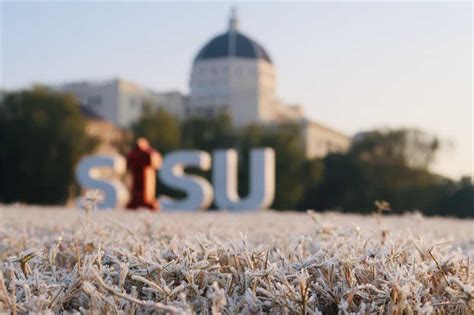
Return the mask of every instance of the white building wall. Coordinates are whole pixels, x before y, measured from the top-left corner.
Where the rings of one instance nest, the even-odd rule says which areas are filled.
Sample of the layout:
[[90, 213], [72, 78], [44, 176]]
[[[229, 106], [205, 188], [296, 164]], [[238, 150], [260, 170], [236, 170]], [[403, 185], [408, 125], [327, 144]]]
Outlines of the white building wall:
[[259, 105], [259, 113], [260, 121], [266, 122], [275, 120], [275, 113], [277, 109], [278, 104], [276, 100], [276, 87], [277, 83], [276, 78], [276, 72], [273, 65], [264, 60], [258, 60], [258, 67]]
[[271, 120], [271, 108], [274, 95], [274, 74], [273, 67], [268, 62], [258, 59], [251, 59], [235, 57], [228, 57], [209, 60], [201, 60], [195, 63], [191, 72], [189, 108], [191, 114], [206, 115], [214, 115], [220, 112], [228, 112], [238, 126], [256, 122]]
[[231, 62], [226, 58], [207, 61], [206, 60], [198, 62], [194, 65], [191, 73], [190, 86], [191, 92], [189, 102], [189, 108], [190, 114], [208, 115], [212, 115], [222, 111], [228, 111], [231, 104], [230, 86], [230, 82], [229, 78], [231, 70]]
[[120, 80], [118, 82], [118, 124], [124, 127], [129, 126], [139, 119], [143, 111], [145, 105], [148, 99], [147, 95], [145, 90], [136, 85], [132, 83]]
[[59, 86], [52, 88], [55, 90], [70, 93], [76, 96], [81, 105], [91, 110], [99, 115], [104, 119], [118, 124], [119, 119], [118, 106], [117, 108], [118, 98], [118, 87], [115, 81], [108, 81], [99, 83], [84, 82], [72, 83]]
[[119, 79], [102, 82], [83, 82], [66, 84], [58, 87], [54, 87], [54, 89], [70, 93], [76, 96], [81, 104], [90, 109], [104, 119], [113, 123], [121, 127], [128, 127], [140, 117], [143, 112], [145, 104], [149, 104], [155, 109], [162, 108], [179, 118], [183, 118], [185, 114], [186, 98], [183, 94], [176, 92], [157, 93], [128, 81]]
[[180, 119], [184, 119], [186, 114], [187, 100], [187, 96], [186, 96], [179, 92], [166, 92], [162, 93], [152, 93], [153, 104], [154, 108], [163, 109]]
[[163, 109], [180, 119], [184, 117], [185, 113], [185, 105], [186, 99], [184, 95], [178, 92], [157, 93], [127, 81], [121, 80], [119, 82], [119, 96], [118, 100], [119, 116], [119, 124], [122, 126], [128, 126], [140, 118], [146, 105], [150, 105], [154, 110]]
[[260, 121], [261, 120], [259, 108], [260, 107], [259, 96], [259, 92], [260, 88], [259, 83], [258, 61], [255, 59], [250, 59], [231, 57], [230, 62], [229, 83], [231, 107], [231, 112], [235, 122], [239, 126]]

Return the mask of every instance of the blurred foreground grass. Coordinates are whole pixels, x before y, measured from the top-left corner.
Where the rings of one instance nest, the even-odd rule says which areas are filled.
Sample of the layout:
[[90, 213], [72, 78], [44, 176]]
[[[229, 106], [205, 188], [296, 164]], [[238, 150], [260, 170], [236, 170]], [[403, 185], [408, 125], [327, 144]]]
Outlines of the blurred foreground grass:
[[470, 314], [474, 308], [473, 268], [474, 240], [474, 221], [445, 218], [425, 218], [418, 214], [399, 216], [366, 216], [323, 213], [264, 212], [237, 214], [211, 212], [189, 213], [111, 212], [87, 212], [57, 208], [11, 207], [0, 206], [0, 311], [32, 312], [47, 311], [51, 312], [76, 311], [83, 313], [210, 313], [214, 314], [255, 313], [290, 313], [309, 314], [330, 313], [430, 314]]

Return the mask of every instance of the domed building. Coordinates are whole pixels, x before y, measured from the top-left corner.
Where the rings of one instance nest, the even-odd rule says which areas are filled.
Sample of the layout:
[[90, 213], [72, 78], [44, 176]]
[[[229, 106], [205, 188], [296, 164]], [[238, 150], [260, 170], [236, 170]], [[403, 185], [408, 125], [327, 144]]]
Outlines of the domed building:
[[232, 11], [227, 32], [213, 38], [201, 48], [194, 59], [190, 79], [190, 92], [188, 108], [190, 113], [208, 116], [226, 112], [230, 114], [237, 125], [243, 125], [251, 123], [270, 121], [274, 119], [275, 105], [276, 72], [268, 52], [258, 43], [246, 35], [240, 32], [238, 19], [235, 10]]
[[230, 113], [236, 126], [242, 126], [252, 123], [272, 124], [282, 122], [295, 122], [301, 125], [302, 135], [302, 143], [308, 157], [322, 157], [332, 152], [343, 152], [348, 149], [350, 142], [349, 138], [336, 130], [322, 125], [306, 118], [301, 106], [288, 106], [279, 101], [276, 95], [276, 72], [271, 57], [264, 47], [240, 31], [239, 24], [235, 9], [233, 9], [229, 20], [228, 31], [213, 38], [202, 47], [194, 58], [191, 72], [189, 101], [187, 107], [187, 115], [195, 115], [210, 117], [223, 113]]
[[301, 106], [287, 106], [276, 97], [276, 72], [272, 59], [264, 47], [240, 31], [236, 10], [232, 10], [227, 31], [213, 38], [200, 49], [193, 60], [190, 82], [190, 94], [186, 95], [178, 91], [169, 91], [159, 92], [121, 78], [97, 82], [89, 81], [69, 82], [52, 88], [75, 95], [83, 107], [98, 114], [101, 118], [118, 126], [128, 128], [142, 115], [145, 108], [150, 105], [154, 109], [164, 109], [180, 119], [185, 119], [191, 116], [213, 117], [221, 113], [229, 113], [235, 124], [240, 127], [253, 123], [271, 125], [282, 122], [292, 122], [301, 125], [302, 143], [308, 158], [322, 157], [332, 152], [343, 152], [349, 147], [350, 141], [348, 137], [337, 131], [306, 118]]

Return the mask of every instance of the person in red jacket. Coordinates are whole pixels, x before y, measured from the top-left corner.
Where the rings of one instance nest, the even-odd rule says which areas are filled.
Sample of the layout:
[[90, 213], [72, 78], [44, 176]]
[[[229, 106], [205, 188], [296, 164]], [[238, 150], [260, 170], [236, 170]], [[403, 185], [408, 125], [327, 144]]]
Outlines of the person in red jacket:
[[156, 179], [157, 171], [161, 166], [162, 162], [162, 158], [160, 154], [152, 148], [147, 139], [143, 138], [138, 138], [134, 148], [127, 156], [127, 169], [132, 173], [132, 179], [131, 198], [126, 208], [130, 209], [147, 208], [151, 210], [159, 211], [159, 203], [156, 197]]

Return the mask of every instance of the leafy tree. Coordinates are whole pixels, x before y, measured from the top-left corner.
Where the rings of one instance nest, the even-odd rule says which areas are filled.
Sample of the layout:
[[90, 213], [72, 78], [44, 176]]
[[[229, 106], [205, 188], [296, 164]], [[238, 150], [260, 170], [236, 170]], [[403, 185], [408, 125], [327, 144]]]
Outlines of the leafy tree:
[[[354, 159], [347, 155], [339, 154], [329, 154], [323, 161], [324, 172], [321, 181], [312, 185], [308, 185], [301, 202], [300, 207], [308, 209], [327, 210], [325, 209], [353, 210], [363, 211], [367, 210], [365, 201], [371, 199], [369, 191], [366, 186], [362, 170]], [[346, 208], [348, 204], [351, 208]]]
[[79, 110], [79, 105], [71, 95], [57, 93], [40, 87], [32, 90], [10, 93], [5, 96], [0, 107], [0, 199], [4, 202], [13, 202], [17, 201], [40, 204], [56, 204], [63, 203], [67, 200], [73, 181], [73, 173], [74, 167], [80, 156], [92, 148], [90, 139], [85, 134], [85, 122]]
[[270, 147], [275, 150], [276, 158], [276, 177], [275, 198], [272, 207], [276, 209], [295, 209], [302, 198], [308, 183], [316, 181], [312, 176], [317, 176], [321, 170], [321, 168], [317, 161], [307, 161], [306, 159], [301, 140], [301, 131], [297, 125], [289, 124], [282, 124], [277, 126], [260, 126], [252, 125], [247, 127], [242, 131], [240, 143], [241, 161], [241, 165], [239, 183], [239, 193], [244, 196], [248, 191], [248, 177], [249, 163], [248, 159], [250, 150], [256, 147]]
[[181, 142], [183, 147], [207, 151], [211, 151], [218, 148], [228, 148], [235, 147], [238, 141], [236, 129], [233, 125], [231, 117], [225, 113], [218, 116], [209, 118], [207, 118], [198, 116], [189, 118], [182, 123], [182, 133]]
[[162, 153], [166, 153], [180, 147], [180, 127], [179, 122], [176, 117], [161, 109], [153, 112], [150, 107], [145, 107], [146, 109], [140, 119], [132, 125], [132, 131], [136, 138], [139, 137], [144, 137], [148, 139], [154, 148]]
[[375, 130], [361, 133], [354, 138], [349, 154], [362, 160], [377, 164], [392, 165], [402, 165], [408, 167], [422, 169], [427, 169], [434, 160], [440, 146], [440, 142], [437, 138], [417, 129], [404, 128], [399, 129]]
[[469, 178], [464, 178], [459, 182], [446, 188], [441, 192], [441, 196], [439, 201], [434, 208], [436, 214], [449, 215], [455, 215], [461, 217], [474, 217], [474, 186]]
[[[439, 140], [418, 130], [410, 129], [400, 129], [398, 130], [371, 131], [357, 136], [350, 150], [346, 155], [337, 154], [327, 156], [324, 160], [324, 174], [321, 182], [311, 187], [306, 191], [302, 206], [310, 208], [323, 209], [339, 209], [343, 211], [360, 212], [369, 212], [373, 210], [373, 201], [378, 200], [385, 200], [390, 203], [394, 212], [418, 209], [426, 213], [433, 213], [440, 203], [440, 198], [449, 188], [453, 183], [449, 180], [428, 171], [428, 167], [433, 160], [439, 147]], [[451, 208], [451, 214], [458, 210]]]

